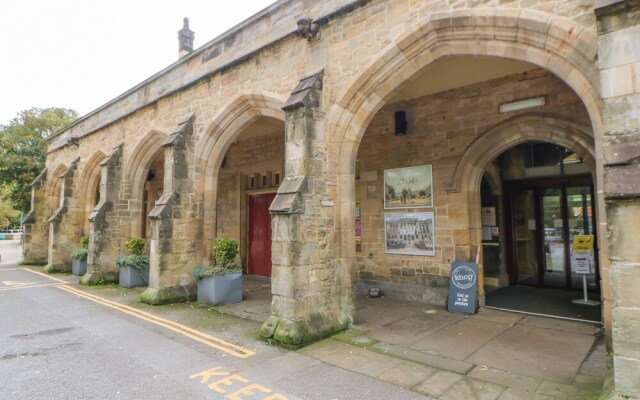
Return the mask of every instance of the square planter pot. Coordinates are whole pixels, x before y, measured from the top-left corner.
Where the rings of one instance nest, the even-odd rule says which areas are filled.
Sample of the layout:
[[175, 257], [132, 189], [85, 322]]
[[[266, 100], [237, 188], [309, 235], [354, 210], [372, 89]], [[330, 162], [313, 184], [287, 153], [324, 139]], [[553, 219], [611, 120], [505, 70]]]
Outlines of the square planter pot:
[[79, 276], [80, 276], [84, 275], [87, 271], [87, 260], [82, 260], [72, 259], [72, 274]]
[[242, 271], [208, 277], [198, 280], [197, 289], [197, 302], [216, 306], [226, 304], [237, 303], [242, 301], [242, 284], [243, 278]]
[[142, 274], [144, 281], [141, 277], [140, 274], [136, 268], [132, 267], [124, 266], [126, 267], [120, 267], [119, 274], [119, 286], [126, 288], [130, 288], [142, 286], [147, 286], [149, 281], [149, 266], [147, 265], [144, 269]]

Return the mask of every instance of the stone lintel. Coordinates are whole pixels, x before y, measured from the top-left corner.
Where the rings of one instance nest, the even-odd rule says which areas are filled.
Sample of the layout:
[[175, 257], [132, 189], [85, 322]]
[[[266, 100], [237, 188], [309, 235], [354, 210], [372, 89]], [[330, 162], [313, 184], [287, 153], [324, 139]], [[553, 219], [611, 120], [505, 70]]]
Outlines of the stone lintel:
[[626, 165], [610, 166], [605, 169], [604, 178], [604, 194], [606, 199], [633, 199], [640, 198], [640, 164], [630, 164]]
[[107, 167], [111, 167], [116, 166], [119, 162], [119, 157], [120, 157], [123, 145], [123, 141], [113, 148], [113, 149], [109, 154], [99, 165], [102, 167], [106, 166]]
[[623, 29], [640, 24], [640, 0], [597, 0], [594, 6], [594, 11], [597, 19], [598, 33], [603, 34]]
[[174, 146], [184, 148], [186, 139], [185, 135], [191, 135], [193, 131], [193, 122], [195, 118], [195, 114], [192, 114], [190, 117], [178, 124], [178, 129], [172, 133], [162, 146], [165, 147]]
[[55, 210], [51, 217], [48, 220], [48, 222], [53, 223], [58, 223], [60, 222], [63, 215], [67, 213], [67, 207], [65, 206], [60, 206], [59, 208]]
[[36, 217], [35, 212], [34, 210], [30, 210], [21, 222], [21, 225], [28, 224], [32, 224], [36, 222]]
[[157, 219], [159, 220], [171, 218], [171, 207], [174, 205], [179, 204], [180, 196], [176, 193], [171, 192], [169, 193], [164, 193], [156, 203], [155, 207], [154, 207], [149, 215], [150, 219]]
[[100, 201], [93, 210], [88, 218], [89, 222], [95, 222], [98, 217], [105, 214], [113, 209], [113, 203], [109, 201]]
[[80, 157], [78, 157], [72, 161], [70, 165], [70, 166], [58, 177], [63, 179], [72, 177], [75, 170], [80, 159]]
[[320, 106], [320, 95], [323, 85], [323, 70], [303, 77], [291, 93], [291, 95], [282, 108], [285, 111], [289, 111], [301, 107], [310, 107], [315, 108]]
[[30, 184], [31, 187], [42, 187], [45, 181], [46, 181], [47, 171], [47, 167], [40, 172], [40, 173]]
[[297, 177], [289, 177], [285, 178], [278, 190], [276, 196], [269, 209], [270, 214], [302, 214], [304, 211], [304, 204], [302, 194], [308, 192], [309, 184], [309, 178], [305, 176], [299, 176]]

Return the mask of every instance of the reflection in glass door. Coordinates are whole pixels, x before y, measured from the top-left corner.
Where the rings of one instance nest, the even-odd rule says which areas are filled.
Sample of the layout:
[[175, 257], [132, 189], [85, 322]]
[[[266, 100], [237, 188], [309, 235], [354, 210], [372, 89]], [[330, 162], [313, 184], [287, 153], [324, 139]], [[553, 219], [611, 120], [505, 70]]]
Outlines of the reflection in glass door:
[[557, 287], [561, 288], [566, 287], [565, 259], [565, 229], [562, 196], [563, 188], [547, 188], [542, 190], [542, 216], [544, 224], [544, 264], [543, 275], [541, 284], [548, 287]]
[[[595, 235], [595, 228], [592, 210], [592, 189], [591, 185], [571, 186], [562, 182], [545, 180], [514, 183], [510, 190], [510, 203], [507, 207], [511, 209], [511, 245], [509, 259], [509, 272], [512, 276], [511, 283], [515, 284], [557, 288], [582, 289], [582, 275], [576, 273], [576, 263], [572, 259], [572, 243], [575, 235]], [[598, 289], [599, 278], [596, 254], [594, 252], [591, 273], [586, 276], [589, 289]]]

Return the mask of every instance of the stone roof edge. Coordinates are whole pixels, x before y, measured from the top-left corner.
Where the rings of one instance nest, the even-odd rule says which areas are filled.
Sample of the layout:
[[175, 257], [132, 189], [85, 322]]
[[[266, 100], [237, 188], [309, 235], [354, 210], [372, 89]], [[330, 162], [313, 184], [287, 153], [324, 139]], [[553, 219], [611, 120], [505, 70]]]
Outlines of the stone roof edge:
[[84, 115], [65, 127], [49, 136], [46, 141], [48, 141], [58, 136], [65, 131], [105, 109], [152, 82], [164, 75], [169, 71], [184, 63], [186, 63], [193, 58], [201, 56], [206, 50], [217, 43], [222, 43], [229, 37], [234, 34], [285, 4], [292, 0], [280, 0], [267, 7], [202, 45], [186, 56], [180, 58], [173, 63], [131, 88], [104, 104]]
[[[51, 135], [46, 139], [49, 144], [56, 138], [75, 126], [87, 120], [129, 96], [174, 69], [196, 57], [200, 57], [213, 46], [219, 43], [223, 43], [227, 38], [235, 34], [260, 19], [294, 0], [278, 0], [278, 1], [252, 16], [196, 49], [188, 55], [182, 58], [101, 106], [81, 117], [72, 123]], [[202, 75], [198, 76], [169, 92], [161, 94], [152, 100], [140, 105], [125, 113], [83, 134], [82, 137], [91, 134], [124, 118], [145, 107], [155, 103], [160, 99], [173, 94], [190, 86], [218, 72], [223, 71], [237, 64], [237, 61], [243, 62], [248, 58], [268, 47], [277, 43], [296, 33], [295, 26], [289, 32], [256, 48], [246, 50], [245, 54]], [[318, 22], [323, 25], [343, 13], [352, 11], [367, 4], [373, 0], [353, 0], [345, 5], [339, 6], [334, 10], [318, 18]], [[47, 151], [48, 154], [65, 146], [61, 145]]]

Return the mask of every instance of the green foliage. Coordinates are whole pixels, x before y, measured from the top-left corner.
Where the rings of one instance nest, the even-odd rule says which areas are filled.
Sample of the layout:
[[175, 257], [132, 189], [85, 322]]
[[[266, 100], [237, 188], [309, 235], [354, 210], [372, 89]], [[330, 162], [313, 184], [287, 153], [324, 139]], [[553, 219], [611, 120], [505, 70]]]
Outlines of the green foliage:
[[228, 265], [224, 267], [213, 265], [198, 265], [194, 270], [191, 275], [197, 280], [203, 279], [205, 277], [220, 275], [224, 275], [233, 272], [242, 271], [241, 266], [237, 265]]
[[0, 124], [0, 185], [8, 190], [7, 197], [12, 207], [25, 213], [29, 211], [30, 207], [31, 191], [30, 184], [45, 166], [46, 152], [46, 138], [79, 118], [77, 112], [69, 109], [59, 108], [32, 108], [21, 112], [6, 125]]
[[15, 220], [19, 218], [20, 212], [12, 208], [10, 203], [6, 199], [9, 193], [8, 189], [0, 187], [0, 229], [8, 228], [13, 225], [15, 225]]
[[133, 237], [126, 241], [126, 246], [131, 255], [138, 255], [138, 256], [142, 255], [143, 251], [144, 251], [145, 241], [143, 238], [139, 237]]
[[84, 249], [88, 249], [90, 238], [87, 236], [82, 236], [80, 239], [81, 248]]
[[71, 254], [71, 258], [77, 260], [86, 260], [88, 255], [88, 250], [85, 248], [80, 248], [82, 249], [78, 249], [74, 250]]
[[125, 256], [116, 256], [116, 265], [121, 268], [124, 267], [132, 267], [136, 269], [141, 273], [149, 264], [149, 257], [147, 256], [136, 254]]
[[221, 237], [215, 239], [212, 244], [213, 246], [214, 265], [200, 265], [196, 267], [192, 273], [193, 277], [198, 280], [208, 276], [223, 275], [232, 272], [242, 271], [242, 267], [234, 263], [238, 252], [238, 241], [228, 237]]
[[216, 267], [217, 266], [223, 267], [227, 267], [229, 264], [233, 264], [237, 255], [238, 251], [238, 241], [234, 239], [227, 237], [218, 237], [213, 242], [213, 254]]

